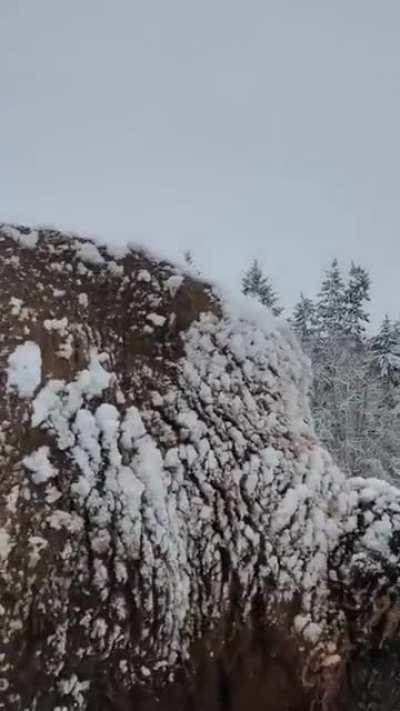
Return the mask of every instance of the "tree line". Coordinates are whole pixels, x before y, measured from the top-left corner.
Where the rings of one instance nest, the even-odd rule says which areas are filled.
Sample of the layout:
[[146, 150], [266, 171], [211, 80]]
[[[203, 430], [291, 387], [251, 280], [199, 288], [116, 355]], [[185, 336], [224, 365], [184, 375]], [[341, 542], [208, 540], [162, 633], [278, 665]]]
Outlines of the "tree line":
[[[314, 300], [301, 293], [292, 313], [287, 319], [300, 340], [304, 350], [311, 360], [313, 372], [313, 383], [311, 402], [318, 436], [342, 468], [351, 476], [373, 476], [400, 483], [400, 323], [386, 315], [376, 333], [371, 333], [369, 308], [371, 281], [368, 272], [359, 265], [352, 263], [345, 277], [336, 258], [322, 276], [319, 292]], [[279, 317], [283, 311], [269, 277], [264, 274], [256, 259], [242, 277], [242, 292], [258, 300]]]

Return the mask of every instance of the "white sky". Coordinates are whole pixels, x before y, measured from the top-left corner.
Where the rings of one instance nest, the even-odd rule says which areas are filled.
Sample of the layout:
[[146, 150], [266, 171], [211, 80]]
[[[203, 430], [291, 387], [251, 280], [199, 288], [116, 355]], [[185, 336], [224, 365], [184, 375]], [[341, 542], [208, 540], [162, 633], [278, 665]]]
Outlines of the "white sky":
[[253, 257], [259, 258], [285, 303], [292, 305], [301, 289], [311, 294], [318, 288], [321, 270], [336, 255], [346, 264], [353, 258], [372, 270], [375, 319], [387, 310], [396, 317], [400, 314], [398, 291], [400, 268], [400, 2], [389, 0], [140, 0], [0, 0], [0, 165], [1, 169], [0, 220], [58, 225], [117, 242], [132, 238], [177, 258], [190, 247], [205, 274], [234, 284]]

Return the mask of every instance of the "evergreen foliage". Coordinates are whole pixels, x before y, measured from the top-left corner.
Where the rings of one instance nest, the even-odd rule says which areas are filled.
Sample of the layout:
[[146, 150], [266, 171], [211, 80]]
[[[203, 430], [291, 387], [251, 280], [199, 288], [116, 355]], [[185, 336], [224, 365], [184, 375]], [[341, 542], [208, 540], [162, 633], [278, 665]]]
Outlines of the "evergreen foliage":
[[311, 299], [304, 296], [303, 292], [301, 292], [299, 301], [295, 306], [292, 319], [291, 320], [291, 325], [301, 340], [305, 341], [315, 335], [316, 329], [316, 319], [315, 306]]
[[301, 294], [290, 322], [312, 362], [314, 379], [311, 403], [317, 432], [323, 443], [331, 452], [340, 466], [352, 476], [376, 476], [400, 484], [400, 323], [394, 322], [386, 315], [378, 334], [368, 334], [369, 314], [366, 306], [370, 300], [370, 276], [364, 268], [352, 262], [347, 282], [343, 278], [338, 261], [334, 260], [323, 276], [319, 293], [315, 302]]
[[252, 264], [242, 278], [242, 293], [258, 300], [261, 304], [270, 309], [275, 316], [279, 316], [283, 310], [281, 306], [280, 308], [278, 297], [273, 288], [270, 279], [266, 276], [264, 274], [257, 260], [254, 260]]
[[338, 261], [336, 258], [332, 263], [330, 268], [326, 271], [317, 300], [316, 311], [316, 319], [321, 337], [338, 338], [345, 332], [345, 326], [347, 311], [347, 297], [345, 285], [342, 277]]

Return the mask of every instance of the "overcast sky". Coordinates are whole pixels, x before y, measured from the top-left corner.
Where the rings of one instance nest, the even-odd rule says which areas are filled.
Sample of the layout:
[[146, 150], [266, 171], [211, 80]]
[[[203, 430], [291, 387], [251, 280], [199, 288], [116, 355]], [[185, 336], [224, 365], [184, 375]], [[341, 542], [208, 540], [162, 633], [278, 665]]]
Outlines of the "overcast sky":
[[242, 269], [256, 256], [270, 275], [285, 304], [292, 305], [301, 289], [313, 295], [318, 286], [321, 271], [335, 255], [346, 265], [353, 259], [366, 265], [372, 272], [375, 319], [386, 311], [399, 316], [400, 234], [400, 4], [398, 0], [181, 0], [0, 0], [0, 152], [1, 162], [0, 219], [57, 225], [117, 242], [127, 239], [144, 242], [174, 257], [191, 247], [204, 273], [231, 283], [237, 281]]

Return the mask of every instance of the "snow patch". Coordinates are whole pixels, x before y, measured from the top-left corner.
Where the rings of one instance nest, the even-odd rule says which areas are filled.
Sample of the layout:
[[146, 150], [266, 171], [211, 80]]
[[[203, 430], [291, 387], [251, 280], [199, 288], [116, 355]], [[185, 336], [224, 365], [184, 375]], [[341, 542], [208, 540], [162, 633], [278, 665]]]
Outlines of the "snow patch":
[[89, 264], [98, 266], [104, 264], [105, 261], [99, 250], [95, 245], [90, 242], [86, 242], [82, 243], [78, 242], [75, 242], [75, 247], [78, 257], [84, 262]]
[[52, 464], [49, 459], [49, 447], [43, 446], [24, 458], [23, 461], [24, 466], [32, 473], [32, 479], [35, 484], [40, 484], [45, 483], [50, 479], [54, 478], [58, 473], [56, 468]]
[[34, 341], [28, 341], [17, 346], [13, 353], [8, 357], [7, 382], [7, 392], [16, 391], [20, 397], [25, 398], [32, 397], [35, 391], [39, 386], [41, 382], [42, 361], [40, 348]]
[[102, 363], [107, 357], [104, 353], [99, 355], [93, 354], [90, 361], [89, 367], [81, 373], [78, 379], [78, 386], [82, 393], [86, 395], [89, 399], [91, 398], [100, 396], [107, 387], [109, 387], [111, 378], [111, 374], [103, 368]]
[[147, 315], [147, 320], [151, 322], [154, 326], [158, 327], [162, 327], [165, 323], [167, 319], [163, 316], [155, 313], [152, 313]]
[[14, 545], [8, 532], [4, 528], [0, 528], [0, 560], [6, 560]]
[[80, 305], [84, 308], [88, 308], [88, 303], [89, 303], [87, 294], [83, 292], [81, 292], [78, 297], [78, 301]]
[[15, 241], [22, 247], [28, 249], [32, 249], [36, 247], [38, 241], [39, 235], [37, 230], [21, 230], [15, 227], [11, 226], [3, 226], [2, 230], [5, 235], [11, 238]]
[[151, 282], [151, 276], [148, 270], [140, 270], [138, 273], [137, 277], [137, 281], [141, 282], [145, 282], [147, 283]]
[[174, 298], [181, 287], [184, 281], [184, 277], [180, 275], [173, 275], [167, 279], [164, 284], [164, 288], [169, 291], [170, 297]]
[[63, 336], [67, 335], [68, 317], [64, 317], [60, 319], [46, 319], [43, 323], [46, 330], [50, 332], [57, 331]]

